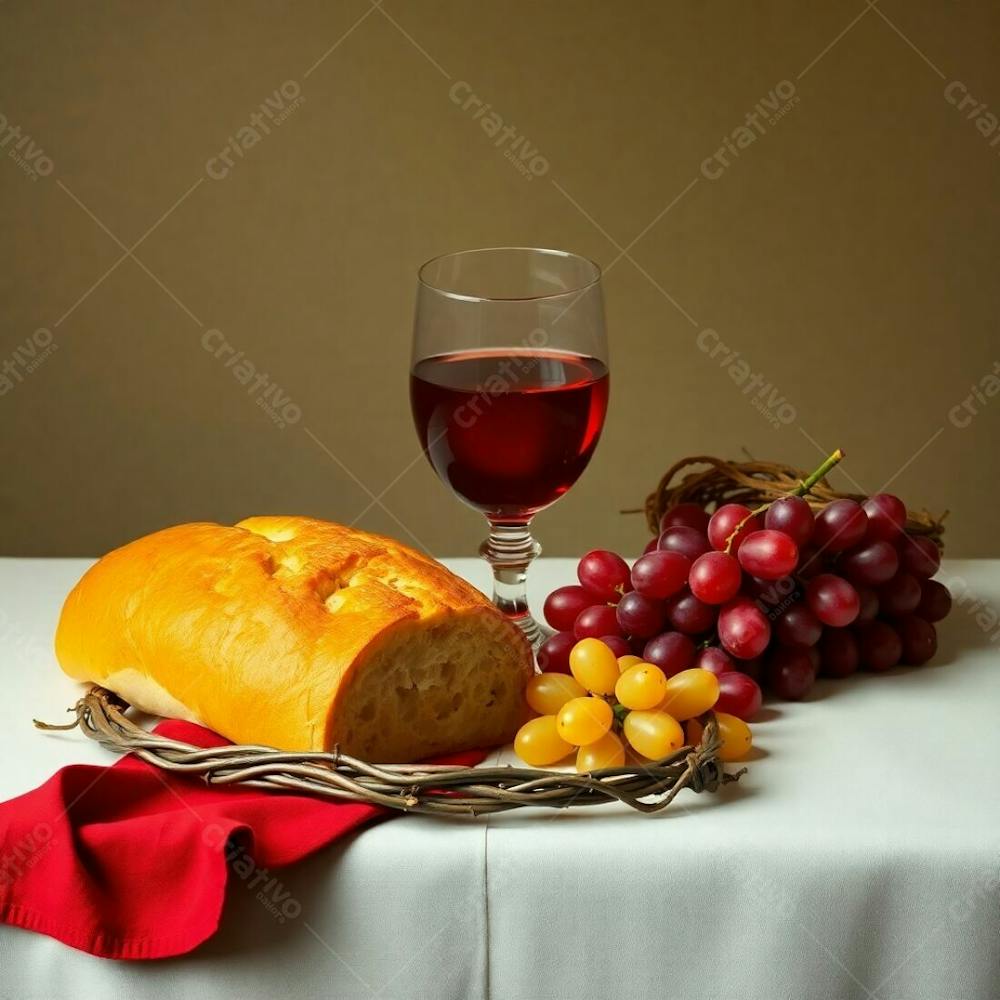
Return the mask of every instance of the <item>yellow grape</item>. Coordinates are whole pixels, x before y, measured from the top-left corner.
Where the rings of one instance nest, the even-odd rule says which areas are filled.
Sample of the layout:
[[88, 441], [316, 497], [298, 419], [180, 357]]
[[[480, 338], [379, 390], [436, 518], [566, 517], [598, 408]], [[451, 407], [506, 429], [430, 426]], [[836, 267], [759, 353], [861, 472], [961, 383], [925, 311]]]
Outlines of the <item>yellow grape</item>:
[[667, 680], [665, 694], [658, 707], [678, 720], [686, 720], [706, 712], [714, 706], [719, 696], [719, 684], [717, 676], [709, 671], [699, 668], [692, 668], [679, 672]]
[[613, 651], [606, 644], [595, 638], [585, 638], [575, 644], [570, 653], [569, 659], [572, 675], [586, 690], [599, 694], [613, 694], [619, 674], [618, 663]]
[[692, 719], [685, 721], [684, 727], [687, 746], [697, 747], [700, 743], [703, 731], [703, 727], [698, 719]]
[[658, 666], [649, 663], [641, 662], [630, 667], [621, 674], [615, 688], [615, 694], [618, 701], [627, 708], [633, 710], [645, 710], [657, 707], [664, 698], [667, 688], [667, 679], [664, 673]]
[[573, 747], [561, 738], [558, 733], [555, 715], [543, 715], [529, 721], [522, 726], [515, 737], [514, 746], [517, 755], [527, 764], [534, 767], [543, 767], [556, 763], [572, 751]]
[[526, 690], [526, 699], [530, 707], [541, 715], [555, 715], [567, 701], [573, 698], [586, 696], [586, 691], [573, 677], [562, 673], [543, 673], [534, 675], [529, 681]]
[[592, 744], [580, 747], [577, 753], [576, 768], [578, 772], [583, 773], [602, 768], [623, 766], [625, 762], [625, 751], [622, 742], [614, 732], [610, 731]]
[[733, 762], [745, 760], [752, 749], [752, 733], [747, 723], [735, 716], [727, 713], [717, 712], [716, 717], [723, 743], [719, 753], [720, 758], [726, 762]]
[[684, 733], [679, 723], [670, 715], [663, 711], [655, 710], [631, 711], [625, 718], [623, 726], [624, 735], [633, 749], [643, 756], [650, 759], [658, 759], [667, 755], [684, 745]]
[[556, 718], [558, 735], [565, 741], [576, 746], [583, 746], [596, 742], [610, 730], [613, 720], [613, 712], [611, 706], [602, 699], [594, 697], [578, 697], [567, 702], [560, 710]]
[[[725, 762], [737, 762], [747, 759], [752, 748], [752, 734], [749, 726], [742, 720], [728, 713], [716, 712], [715, 717], [717, 721], [722, 744], [719, 751], [719, 758]], [[687, 721], [687, 741], [693, 746], [697, 746], [701, 739], [703, 728], [695, 718]]]
[[620, 656], [617, 661], [620, 673], [623, 673], [631, 667], [643, 662], [642, 658], [632, 654]]

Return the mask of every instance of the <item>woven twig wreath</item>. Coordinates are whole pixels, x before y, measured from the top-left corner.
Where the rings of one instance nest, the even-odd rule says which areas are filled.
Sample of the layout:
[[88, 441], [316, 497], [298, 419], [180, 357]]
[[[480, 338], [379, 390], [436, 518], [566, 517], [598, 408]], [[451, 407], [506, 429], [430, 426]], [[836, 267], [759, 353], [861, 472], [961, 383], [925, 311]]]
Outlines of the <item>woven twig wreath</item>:
[[697, 747], [685, 747], [659, 761], [598, 770], [585, 774], [504, 766], [489, 768], [411, 764], [373, 765], [339, 752], [286, 752], [262, 746], [230, 745], [205, 749], [157, 735], [138, 726], [126, 716], [129, 705], [111, 691], [95, 686], [74, 706], [75, 721], [65, 726], [34, 722], [43, 730], [80, 728], [86, 736], [119, 753], [133, 753], [150, 764], [171, 772], [195, 775], [214, 785], [232, 784], [302, 793], [343, 801], [362, 802], [397, 810], [440, 816], [481, 815], [525, 807], [573, 808], [617, 800], [640, 812], [651, 813], [666, 808], [683, 788], [712, 792], [742, 775], [725, 773], [717, 753], [721, 744], [714, 715], [706, 713], [701, 741]]
[[[794, 491], [808, 474], [790, 465], [763, 461], [728, 461], [710, 456], [691, 456], [678, 461], [667, 470], [654, 490], [647, 498], [643, 509], [651, 532], [656, 533], [663, 513], [670, 507], [681, 502], [695, 502], [709, 510], [727, 503], [743, 503], [751, 508]], [[909, 509], [906, 529], [911, 535], [927, 535], [940, 546], [947, 512], [936, 518], [926, 511]], [[865, 500], [865, 495], [835, 491], [824, 478], [809, 490], [805, 498], [815, 509], [835, 499]], [[691, 466], [708, 466], [697, 471], [691, 471]], [[623, 513], [636, 513], [640, 510], [630, 510]]]

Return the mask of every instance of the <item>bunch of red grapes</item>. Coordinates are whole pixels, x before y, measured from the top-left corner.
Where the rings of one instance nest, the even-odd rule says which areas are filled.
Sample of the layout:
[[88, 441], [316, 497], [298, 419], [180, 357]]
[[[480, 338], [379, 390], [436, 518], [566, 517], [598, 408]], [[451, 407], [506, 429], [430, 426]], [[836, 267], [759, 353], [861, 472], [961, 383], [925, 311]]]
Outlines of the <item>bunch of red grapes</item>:
[[815, 513], [802, 497], [789, 495], [755, 511], [741, 504], [727, 503], [710, 515], [697, 503], [681, 503], [664, 512], [658, 534], [631, 568], [617, 553], [599, 550], [590, 552], [578, 562], [579, 585], [559, 587], [546, 598], [543, 615], [556, 632], [539, 649], [539, 665], [546, 671], [569, 671], [568, 658], [574, 643], [585, 637], [600, 638], [619, 655], [633, 654], [660, 667], [668, 677], [694, 666], [719, 674], [742, 673], [756, 684], [737, 683], [749, 701], [760, 697], [759, 684], [781, 699], [799, 700], [809, 692], [817, 676], [845, 677], [860, 669], [880, 672], [901, 664], [922, 665], [937, 652], [936, 623], [952, 608], [949, 590], [933, 578], [940, 565], [940, 550], [931, 539], [906, 533], [906, 506], [895, 496], [879, 493], [860, 504], [850, 499], [833, 500]]

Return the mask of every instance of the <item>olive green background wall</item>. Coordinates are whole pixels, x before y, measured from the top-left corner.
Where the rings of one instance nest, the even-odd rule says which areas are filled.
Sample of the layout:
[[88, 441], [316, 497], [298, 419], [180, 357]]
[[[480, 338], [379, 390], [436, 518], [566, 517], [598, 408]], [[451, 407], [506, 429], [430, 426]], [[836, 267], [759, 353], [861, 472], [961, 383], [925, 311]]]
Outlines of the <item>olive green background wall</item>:
[[[675, 458], [695, 453], [772, 458], [810, 467], [837, 444], [849, 453], [840, 485], [897, 491], [912, 505], [952, 509], [947, 538], [951, 555], [997, 555], [998, 448], [1000, 184], [998, 6], [985, 2], [537, 2], [149, 3], [61, 3], [8, 0], [0, 5], [0, 187], [3, 224], [0, 276], [0, 409], [4, 475], [0, 484], [0, 553], [91, 555], [170, 522], [284, 512], [312, 513], [419, 542], [436, 555], [471, 553], [484, 532], [478, 516], [451, 498], [419, 455], [406, 397], [415, 267], [441, 251], [500, 244], [555, 246], [589, 255], [605, 267], [613, 399], [604, 438], [586, 475], [536, 526], [549, 555], [608, 545], [635, 554], [646, 540], [643, 522], [616, 512], [641, 500]], [[469, 94], [491, 106], [531, 155], [519, 167], [463, 105]], [[214, 354], [226, 342], [269, 380], [250, 392]], [[226, 148], [247, 127], [261, 136], [241, 157]], [[283, 429], [258, 402], [265, 388], [285, 418]]]

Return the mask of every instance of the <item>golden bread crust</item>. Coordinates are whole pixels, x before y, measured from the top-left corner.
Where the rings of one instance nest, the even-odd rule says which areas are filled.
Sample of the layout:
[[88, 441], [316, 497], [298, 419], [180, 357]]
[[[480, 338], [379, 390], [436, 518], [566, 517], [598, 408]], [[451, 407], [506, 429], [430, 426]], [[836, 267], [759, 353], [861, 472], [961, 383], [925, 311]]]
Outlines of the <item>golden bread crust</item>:
[[[404, 758], [507, 740], [517, 726], [522, 690], [533, 668], [530, 650], [519, 631], [480, 592], [431, 559], [393, 540], [305, 517], [252, 517], [230, 527], [207, 523], [183, 524], [148, 535], [106, 555], [85, 574], [66, 600], [57, 630], [56, 653], [63, 670], [74, 678], [106, 685], [145, 710], [197, 720], [236, 742], [265, 744], [285, 749], [327, 749], [340, 740], [345, 749]], [[455, 715], [442, 707], [446, 693], [435, 670], [461, 691]], [[390, 698], [397, 697], [413, 718], [398, 718]], [[352, 690], [364, 688], [365, 705], [351, 707]], [[419, 686], [408, 672], [427, 664]], [[435, 689], [433, 697], [420, 695], [427, 685]], [[415, 662], [403, 663], [410, 645]], [[423, 640], [432, 633], [439, 648]]]

